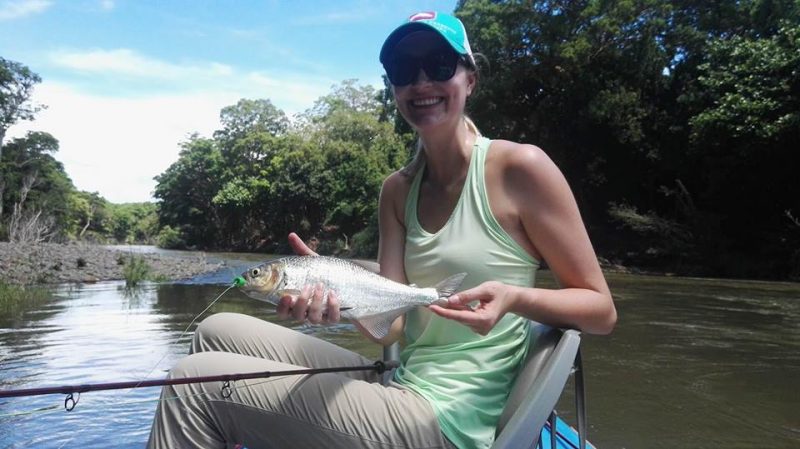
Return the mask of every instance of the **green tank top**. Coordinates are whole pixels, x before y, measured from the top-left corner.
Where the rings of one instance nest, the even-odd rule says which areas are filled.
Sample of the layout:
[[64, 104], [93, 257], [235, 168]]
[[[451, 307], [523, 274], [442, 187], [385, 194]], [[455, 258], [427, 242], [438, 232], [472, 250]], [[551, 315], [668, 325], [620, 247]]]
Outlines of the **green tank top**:
[[[434, 314], [426, 308], [417, 308], [406, 315], [405, 328], [406, 346], [401, 354], [401, 365], [395, 374], [395, 381], [425, 397], [433, 407], [443, 433], [460, 449], [489, 448], [494, 440], [496, 426], [518, 370], [528, 348], [528, 320], [508, 313], [487, 336], [481, 336], [465, 326]], [[464, 290], [492, 280], [514, 285], [533, 287], [539, 263], [514, 241], [502, 228], [491, 212], [484, 180], [485, 158], [490, 146], [490, 140], [479, 136], [474, 145], [467, 176], [459, 200], [445, 225], [437, 233], [429, 233], [420, 226], [417, 215], [419, 191], [425, 167], [421, 168], [413, 180], [405, 206], [406, 237], [404, 263], [408, 281], [422, 287], [432, 286], [447, 277], [460, 272], [468, 273], [460, 289]]]

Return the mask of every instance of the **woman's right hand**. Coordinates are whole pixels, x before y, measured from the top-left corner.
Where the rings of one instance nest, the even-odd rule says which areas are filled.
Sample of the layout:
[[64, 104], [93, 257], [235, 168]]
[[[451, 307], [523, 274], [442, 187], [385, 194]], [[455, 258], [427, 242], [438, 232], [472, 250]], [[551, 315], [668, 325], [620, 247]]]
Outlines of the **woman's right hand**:
[[307, 321], [312, 324], [331, 324], [339, 322], [340, 318], [339, 301], [334, 291], [326, 291], [322, 283], [314, 286], [306, 286], [299, 295], [285, 295], [279, 299], [277, 310], [277, 314], [280, 319], [288, 319], [292, 318], [299, 321]]
[[[306, 286], [299, 295], [285, 295], [280, 298], [277, 308], [277, 313], [280, 319], [294, 319], [300, 321], [306, 320], [313, 324], [320, 324], [335, 323], [339, 321], [340, 315], [338, 299], [333, 291], [327, 292], [327, 305], [325, 299], [326, 292], [321, 284], [314, 286]], [[317, 256], [318, 254], [311, 250], [296, 233], [292, 232], [288, 237], [289, 243], [295, 253], [301, 256]]]

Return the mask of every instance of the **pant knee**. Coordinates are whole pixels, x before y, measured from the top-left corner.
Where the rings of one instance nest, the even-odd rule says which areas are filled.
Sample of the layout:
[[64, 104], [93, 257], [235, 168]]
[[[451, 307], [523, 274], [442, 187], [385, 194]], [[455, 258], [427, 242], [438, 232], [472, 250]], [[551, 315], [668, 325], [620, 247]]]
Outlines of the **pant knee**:
[[195, 330], [190, 350], [191, 353], [213, 350], [220, 350], [219, 342], [229, 337], [230, 330], [236, 328], [235, 321], [240, 320], [243, 315], [234, 313], [223, 312], [209, 316], [201, 322]]
[[212, 353], [208, 353], [198, 352], [200, 353], [191, 354], [181, 359], [173, 365], [169, 372], [169, 378], [178, 378], [195, 377], [209, 375], [209, 368], [213, 368], [215, 366], [216, 360]]

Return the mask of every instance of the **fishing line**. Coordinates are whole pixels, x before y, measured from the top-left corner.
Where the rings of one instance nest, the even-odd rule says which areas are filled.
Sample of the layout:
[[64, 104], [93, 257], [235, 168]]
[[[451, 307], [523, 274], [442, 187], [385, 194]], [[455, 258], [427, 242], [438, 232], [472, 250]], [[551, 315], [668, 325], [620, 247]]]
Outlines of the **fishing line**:
[[[300, 368], [293, 370], [271, 371], [215, 376], [208, 376], [204, 379], [196, 378], [190, 378], [191, 382], [184, 382], [180, 384], [199, 383], [215, 383], [221, 380], [208, 377], [234, 377], [233, 379], [223, 381], [218, 393], [212, 390], [147, 399], [109, 402], [100, 400], [97, 404], [101, 410], [107, 410], [124, 406], [189, 398], [219, 394], [225, 400], [229, 399], [235, 391], [252, 388], [276, 380], [285, 376], [322, 374], [361, 371], [375, 371], [379, 376], [388, 370], [398, 367], [396, 362], [387, 362], [378, 360], [373, 365], [318, 368]], [[9, 422], [13, 422], [13, 418], [18, 418], [33, 415], [40, 415], [66, 409], [67, 412], [72, 411], [77, 403], [76, 399], [71, 407], [68, 402], [72, 396], [71, 392], [63, 406], [49, 406], [26, 411], [19, 411], [0, 414], [0, 421], [4, 418], [12, 418]], [[57, 394], [53, 391], [33, 393], [34, 395], [47, 394]], [[102, 389], [94, 390], [81, 390], [84, 391], [101, 391], [105, 389], [105, 384]], [[85, 404], [82, 408], [91, 407], [96, 404]], [[54, 387], [60, 390], [66, 387]], [[20, 396], [28, 396], [26, 393]], [[174, 379], [180, 381], [185, 379]]]
[[[214, 392], [198, 392], [180, 395], [123, 401], [110, 402], [105, 400], [100, 400], [95, 404], [90, 401], [88, 403], [84, 403], [81, 409], [88, 409], [90, 410], [97, 409], [92, 406], [101, 406], [103, 410], [118, 408], [131, 405], [137, 405], [155, 402], [157, 403], [181, 399], [195, 398], [212, 394]], [[59, 412], [64, 412], [64, 406], [59, 404], [30, 410], [18, 411], [0, 414], [0, 420], [10, 418], [9, 422], [13, 422], [13, 418], [20, 418], [34, 415], [38, 416], [50, 413]], [[234, 384], [230, 388], [234, 390], [244, 389], [257, 386], [272, 381], [276, 380], [276, 378], [271, 378], [256, 381], [254, 378], [253, 381], [248, 383]]]
[[[169, 348], [176, 346], [197, 320], [201, 316], [205, 313], [226, 293], [231, 289], [237, 286], [237, 283], [232, 283], [209, 304], [204, 310], [197, 314], [181, 333], [171, 344], [167, 345], [167, 350], [151, 369], [140, 379], [140, 383], [147, 379], [158, 366], [170, 353]], [[134, 387], [127, 392], [130, 392], [135, 387]]]
[[[155, 402], [167, 401], [185, 398], [189, 398], [211, 394], [211, 392], [201, 392], [197, 393], [190, 393], [183, 395], [178, 395], [161, 398], [142, 399], [123, 401], [110, 402], [101, 400], [96, 404], [91, 403], [82, 405], [81, 409], [90, 408], [94, 405], [99, 405], [106, 409], [111, 409], [129, 405], [134, 405]], [[41, 415], [56, 412], [64, 412], [64, 405], [52, 405], [54, 406], [43, 407], [30, 410], [5, 413], [0, 415], [0, 419], [7, 418], [15, 418], [33, 415]]]

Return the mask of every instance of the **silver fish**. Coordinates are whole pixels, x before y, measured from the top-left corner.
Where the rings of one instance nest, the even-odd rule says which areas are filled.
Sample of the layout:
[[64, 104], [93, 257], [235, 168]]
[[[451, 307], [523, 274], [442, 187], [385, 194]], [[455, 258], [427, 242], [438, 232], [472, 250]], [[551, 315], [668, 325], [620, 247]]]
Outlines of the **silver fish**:
[[418, 306], [425, 306], [436, 303], [452, 295], [461, 284], [467, 273], [460, 273], [447, 278], [432, 288], [421, 288], [392, 281], [347, 260], [323, 256], [292, 256], [278, 259], [255, 266], [242, 273], [243, 282], [236, 280], [244, 293], [252, 298], [276, 305], [283, 295], [298, 295], [305, 286], [323, 284], [325, 301], [329, 291], [335, 292], [339, 300], [342, 317], [358, 321], [374, 338], [383, 338], [388, 334], [391, 324], [397, 317]]

